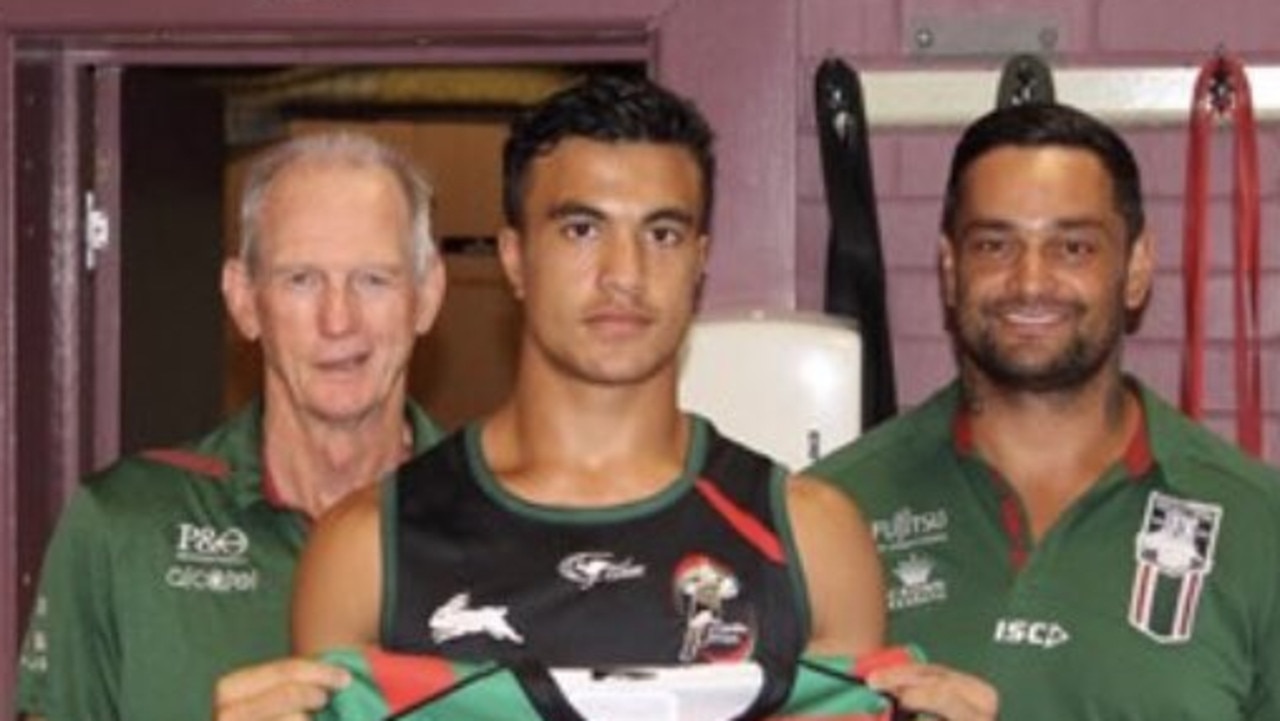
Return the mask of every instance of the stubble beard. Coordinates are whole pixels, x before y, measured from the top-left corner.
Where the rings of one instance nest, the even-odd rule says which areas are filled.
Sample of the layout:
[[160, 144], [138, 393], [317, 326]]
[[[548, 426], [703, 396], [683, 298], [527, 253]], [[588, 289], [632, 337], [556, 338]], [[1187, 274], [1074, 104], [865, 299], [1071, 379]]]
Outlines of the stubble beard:
[[[976, 371], [994, 386], [1008, 392], [1039, 393], [1062, 393], [1077, 390], [1102, 373], [1117, 357], [1123, 333], [1123, 312], [1118, 311], [1108, 318], [1104, 327], [1092, 338], [1077, 327], [1064, 347], [1046, 358], [1020, 359], [1017, 349], [1005, 349], [997, 338], [994, 322], [986, 320], [984, 311], [978, 318], [956, 319], [954, 336], [961, 365]], [[1078, 305], [1072, 309], [1077, 319], [1084, 315], [1084, 308]]]

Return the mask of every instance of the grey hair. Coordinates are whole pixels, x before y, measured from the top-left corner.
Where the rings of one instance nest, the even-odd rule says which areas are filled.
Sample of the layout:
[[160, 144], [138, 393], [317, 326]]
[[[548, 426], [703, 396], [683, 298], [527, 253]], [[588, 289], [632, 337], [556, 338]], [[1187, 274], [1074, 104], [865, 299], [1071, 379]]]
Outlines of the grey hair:
[[261, 215], [268, 190], [283, 170], [302, 162], [329, 162], [361, 167], [383, 168], [392, 174], [402, 191], [409, 207], [410, 221], [410, 249], [414, 272], [419, 279], [423, 278], [436, 256], [436, 247], [431, 234], [431, 209], [433, 189], [422, 173], [404, 154], [388, 145], [367, 135], [346, 131], [339, 131], [300, 136], [283, 142], [266, 151], [254, 161], [248, 169], [240, 206], [240, 259], [252, 273], [257, 266], [257, 250], [261, 243]]

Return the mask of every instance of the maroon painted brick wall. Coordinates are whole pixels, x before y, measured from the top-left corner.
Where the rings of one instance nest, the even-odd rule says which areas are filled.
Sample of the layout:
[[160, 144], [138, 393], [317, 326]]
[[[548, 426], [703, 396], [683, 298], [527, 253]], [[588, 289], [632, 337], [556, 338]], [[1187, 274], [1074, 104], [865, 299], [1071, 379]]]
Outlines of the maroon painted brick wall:
[[[1027, 16], [1050, 19], [1058, 26], [1057, 50], [1050, 62], [1057, 67], [1195, 66], [1221, 45], [1253, 64], [1280, 64], [1280, 4], [1270, 0], [1079, 0], [799, 0], [798, 83], [803, 87], [798, 112], [796, 252], [796, 305], [810, 310], [821, 305], [827, 223], [809, 86], [814, 68], [825, 55], [836, 54], [862, 69], [999, 68], [1001, 57], [919, 58], [905, 40], [906, 30], [920, 19]], [[954, 372], [939, 309], [934, 261], [941, 194], [951, 147], [960, 129], [920, 130], [880, 128], [873, 131], [873, 152], [885, 253], [889, 271], [889, 300], [901, 395], [905, 404], [917, 403]], [[1159, 267], [1153, 298], [1140, 331], [1127, 343], [1127, 366], [1170, 399], [1177, 398], [1183, 331], [1181, 259], [1186, 133], [1184, 127], [1121, 127], [1121, 132], [1133, 146], [1143, 171], [1149, 221], [1158, 241]], [[1262, 309], [1267, 458], [1280, 461], [1280, 123], [1260, 126], [1259, 148], [1263, 198], [1263, 262]], [[1210, 341], [1206, 360], [1210, 369], [1230, 368], [1231, 326], [1230, 144], [1224, 136], [1214, 141], [1211, 212], [1212, 252], [1207, 318]], [[1234, 391], [1230, 372], [1210, 372], [1206, 391], [1210, 425], [1229, 438], [1233, 436]]]

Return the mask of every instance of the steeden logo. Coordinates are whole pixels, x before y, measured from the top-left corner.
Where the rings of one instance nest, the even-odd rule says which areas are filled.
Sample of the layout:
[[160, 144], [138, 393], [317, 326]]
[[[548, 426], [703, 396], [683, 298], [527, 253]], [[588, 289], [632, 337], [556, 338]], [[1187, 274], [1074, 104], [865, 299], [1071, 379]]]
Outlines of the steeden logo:
[[643, 578], [646, 570], [643, 565], [635, 563], [631, 558], [618, 559], [609, 551], [588, 551], [573, 554], [562, 559], [558, 565], [558, 571], [561, 576], [585, 591], [599, 584]]

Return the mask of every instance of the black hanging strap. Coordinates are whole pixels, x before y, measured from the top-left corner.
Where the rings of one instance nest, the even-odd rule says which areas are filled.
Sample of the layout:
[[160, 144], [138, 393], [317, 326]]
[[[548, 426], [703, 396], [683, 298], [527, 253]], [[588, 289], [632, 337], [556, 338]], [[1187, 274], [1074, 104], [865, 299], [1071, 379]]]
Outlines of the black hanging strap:
[[1051, 104], [1055, 102], [1055, 93], [1051, 69], [1040, 56], [1032, 54], [1019, 54], [1010, 58], [1004, 65], [997, 91], [996, 108], [1004, 108], [1032, 104]]
[[863, 350], [862, 385], [862, 425], [863, 431], [896, 414], [896, 392], [887, 308], [885, 270], [881, 247], [867, 127], [861, 87], [856, 72], [841, 60], [832, 58], [822, 61], [815, 78], [816, 115], [827, 203], [831, 224], [827, 256], [825, 312], [855, 319], [860, 329]]

